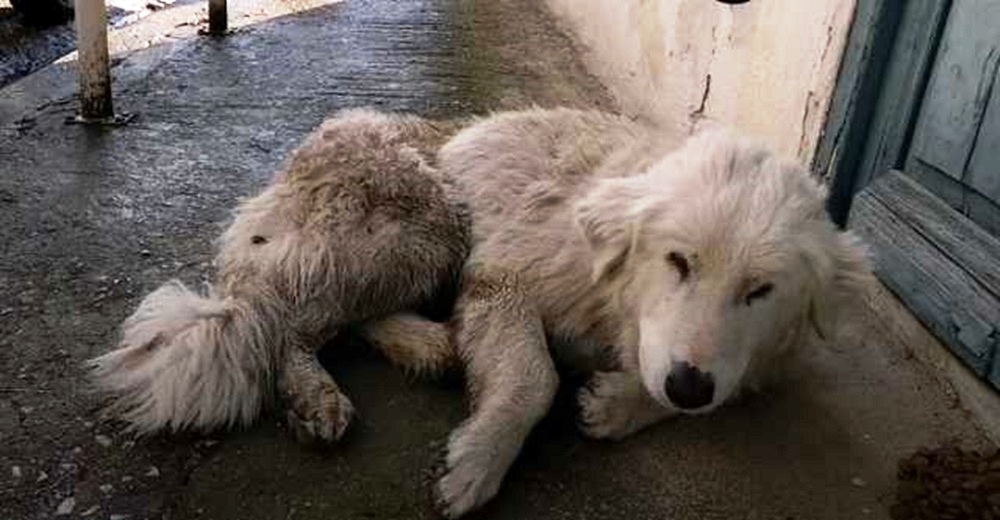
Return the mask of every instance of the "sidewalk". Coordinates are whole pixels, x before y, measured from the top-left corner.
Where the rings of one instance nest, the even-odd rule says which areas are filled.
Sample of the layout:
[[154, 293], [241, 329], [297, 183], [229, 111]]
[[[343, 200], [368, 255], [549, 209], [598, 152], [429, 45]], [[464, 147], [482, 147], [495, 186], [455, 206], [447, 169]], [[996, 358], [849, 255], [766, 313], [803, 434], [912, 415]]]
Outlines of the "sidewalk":
[[[207, 275], [214, 237], [237, 199], [263, 186], [299, 140], [333, 110], [361, 104], [443, 118], [536, 104], [614, 107], [606, 92], [586, 74], [574, 50], [537, 2], [529, 0], [350, 0], [340, 3], [317, 0], [230, 2], [236, 33], [221, 40], [196, 36], [190, 5], [155, 13], [127, 30], [136, 32], [117, 46], [115, 108], [138, 115], [128, 127], [99, 129], [63, 124], [74, 112], [72, 62], [67, 60], [0, 90], [0, 462], [0, 519], [48, 518], [72, 502], [72, 518], [86, 518], [341, 519], [431, 518], [425, 475], [442, 440], [465, 414], [460, 385], [409, 381], [378, 359], [353, 355], [330, 365], [361, 414], [345, 444], [326, 450], [301, 448], [269, 417], [249, 431], [201, 437], [186, 435], [134, 441], [95, 421], [96, 399], [85, 393], [79, 363], [113, 346], [118, 325], [145, 293], [174, 275], [194, 284]], [[861, 346], [818, 353], [801, 376], [775, 393], [704, 417], [671, 421], [619, 444], [587, 441], [574, 431], [571, 405], [564, 401], [533, 437], [497, 499], [478, 517], [502, 519], [820, 519], [885, 518], [894, 493], [896, 461], [920, 447], [954, 439], [969, 447], [987, 442], [954, 398], [875, 317]]]

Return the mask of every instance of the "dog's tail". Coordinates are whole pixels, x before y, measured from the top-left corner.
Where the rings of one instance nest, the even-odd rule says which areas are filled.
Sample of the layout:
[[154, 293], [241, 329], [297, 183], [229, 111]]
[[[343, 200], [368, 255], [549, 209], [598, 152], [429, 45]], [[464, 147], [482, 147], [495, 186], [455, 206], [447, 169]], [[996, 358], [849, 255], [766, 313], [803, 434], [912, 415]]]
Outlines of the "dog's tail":
[[107, 411], [129, 423], [132, 430], [143, 434], [163, 429], [176, 431], [184, 429], [205, 430], [251, 424], [271, 397], [271, 380], [277, 356], [281, 353], [281, 327], [274, 311], [252, 301], [199, 295], [177, 281], [171, 281], [148, 295], [133, 314], [124, 322], [119, 348], [87, 362], [98, 387], [116, 396]]
[[361, 327], [361, 335], [387, 358], [390, 362], [408, 372], [419, 376], [430, 377], [438, 376], [449, 370], [459, 366], [459, 357], [453, 344], [451, 329], [448, 323], [436, 322], [415, 314], [399, 313], [383, 319], [366, 323]]

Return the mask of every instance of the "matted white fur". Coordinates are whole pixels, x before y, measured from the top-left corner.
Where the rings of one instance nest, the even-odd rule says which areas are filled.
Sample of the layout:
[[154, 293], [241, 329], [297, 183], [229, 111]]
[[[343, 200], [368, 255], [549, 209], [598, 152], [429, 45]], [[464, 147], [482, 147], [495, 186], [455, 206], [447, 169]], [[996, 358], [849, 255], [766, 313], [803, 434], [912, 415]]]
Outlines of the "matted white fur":
[[177, 281], [171, 281], [148, 295], [123, 325], [121, 347], [90, 361], [93, 373], [107, 390], [113, 391], [118, 397], [109, 411], [124, 418], [134, 430], [144, 434], [157, 430], [207, 429], [251, 424], [267, 399], [273, 354], [266, 324], [274, 318], [232, 299], [220, 299], [198, 295]]

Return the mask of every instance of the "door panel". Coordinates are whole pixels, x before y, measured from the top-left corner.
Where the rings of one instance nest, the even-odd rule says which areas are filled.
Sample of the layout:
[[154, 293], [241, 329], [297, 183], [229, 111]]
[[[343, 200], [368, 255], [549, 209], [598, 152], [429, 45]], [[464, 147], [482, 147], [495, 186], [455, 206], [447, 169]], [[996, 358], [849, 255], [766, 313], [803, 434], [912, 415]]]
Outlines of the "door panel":
[[909, 170], [912, 160], [918, 160], [959, 181], [964, 178], [969, 158], [972, 154], [978, 132], [986, 111], [1000, 58], [1000, 22], [1000, 3], [995, 0], [966, 0], [953, 4], [921, 109], [911, 147], [910, 160], [906, 162]]
[[967, 171], [967, 181], [969, 185], [994, 203], [1000, 203], [1000, 87], [997, 83], [997, 77], [995, 76], [991, 95]]
[[905, 162], [904, 171], [955, 209], [992, 233], [1000, 236], [1000, 86], [997, 81], [1000, 60], [1000, 0], [965, 0], [953, 3], [946, 22], [925, 94], [920, 102], [913, 137]]

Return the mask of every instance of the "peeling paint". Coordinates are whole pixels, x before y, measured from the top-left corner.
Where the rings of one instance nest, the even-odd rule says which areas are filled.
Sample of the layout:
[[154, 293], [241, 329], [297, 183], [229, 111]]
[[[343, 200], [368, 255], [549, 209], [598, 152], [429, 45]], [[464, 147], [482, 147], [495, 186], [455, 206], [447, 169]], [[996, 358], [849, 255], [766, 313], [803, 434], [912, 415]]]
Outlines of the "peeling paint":
[[[784, 154], [810, 163], [823, 126], [855, 7], [855, 0], [774, 0], [730, 6], [721, 3], [690, 0], [546, 0], [559, 19], [590, 52], [586, 58], [589, 69], [606, 84], [626, 113], [653, 119], [666, 126], [690, 133], [693, 118], [702, 118], [733, 126], [754, 135]], [[640, 64], [635, 75], [622, 74], [629, 64]]]

